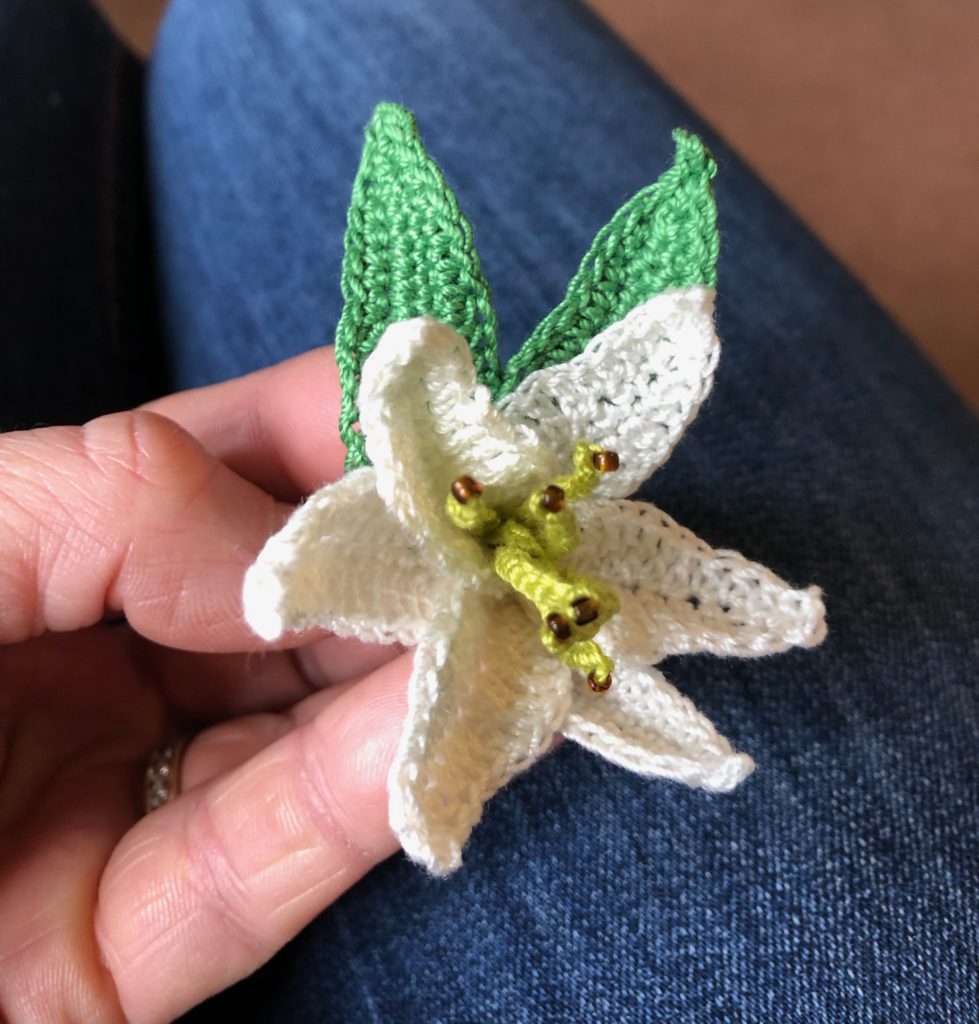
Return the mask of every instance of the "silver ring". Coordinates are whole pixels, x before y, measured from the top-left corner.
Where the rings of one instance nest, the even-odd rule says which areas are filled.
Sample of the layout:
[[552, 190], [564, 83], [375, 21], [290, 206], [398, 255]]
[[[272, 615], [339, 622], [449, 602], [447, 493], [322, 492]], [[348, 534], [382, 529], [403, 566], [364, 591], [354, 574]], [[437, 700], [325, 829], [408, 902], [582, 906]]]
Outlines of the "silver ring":
[[148, 759], [144, 782], [144, 809], [147, 814], [157, 809], [176, 797], [180, 790], [180, 778], [183, 755], [189, 739], [188, 733], [168, 740], [155, 749]]

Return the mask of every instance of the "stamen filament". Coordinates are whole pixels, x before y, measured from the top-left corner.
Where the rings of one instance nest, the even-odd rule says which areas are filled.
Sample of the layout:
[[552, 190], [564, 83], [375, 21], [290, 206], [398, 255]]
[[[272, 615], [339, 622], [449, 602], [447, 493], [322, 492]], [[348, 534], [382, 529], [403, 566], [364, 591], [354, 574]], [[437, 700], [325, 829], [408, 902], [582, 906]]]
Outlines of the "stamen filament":
[[585, 673], [592, 692], [604, 692], [610, 686], [614, 664], [593, 638], [601, 628], [619, 609], [618, 597], [613, 590], [601, 582], [557, 564], [559, 559], [573, 551], [579, 541], [578, 527], [569, 503], [591, 496], [603, 473], [618, 469], [618, 456], [586, 441], [579, 441], [574, 450], [572, 472], [531, 493], [516, 509], [509, 513], [489, 506], [482, 494], [482, 487], [470, 477], [462, 477], [453, 484], [445, 506], [451, 522], [470, 533], [492, 552], [494, 572], [510, 587], [534, 604], [541, 617], [541, 643], [571, 668]]

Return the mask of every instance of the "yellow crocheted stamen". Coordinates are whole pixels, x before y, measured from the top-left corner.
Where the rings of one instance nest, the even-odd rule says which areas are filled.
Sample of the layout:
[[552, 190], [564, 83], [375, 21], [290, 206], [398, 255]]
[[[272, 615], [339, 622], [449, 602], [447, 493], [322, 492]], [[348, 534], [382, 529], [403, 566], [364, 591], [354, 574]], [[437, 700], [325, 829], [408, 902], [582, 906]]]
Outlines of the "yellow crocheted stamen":
[[579, 441], [573, 453], [573, 471], [536, 490], [513, 509], [494, 508], [483, 498], [481, 485], [470, 477], [460, 477], [453, 484], [445, 505], [447, 514], [454, 524], [470, 533], [492, 553], [494, 571], [503, 581], [534, 604], [541, 617], [541, 643], [571, 668], [584, 673], [593, 692], [605, 692], [611, 684], [614, 664], [594, 639], [600, 628], [620, 609], [616, 592], [604, 584], [558, 563], [578, 546], [579, 532], [570, 504], [590, 496], [604, 473], [618, 469], [618, 455], [586, 441]]

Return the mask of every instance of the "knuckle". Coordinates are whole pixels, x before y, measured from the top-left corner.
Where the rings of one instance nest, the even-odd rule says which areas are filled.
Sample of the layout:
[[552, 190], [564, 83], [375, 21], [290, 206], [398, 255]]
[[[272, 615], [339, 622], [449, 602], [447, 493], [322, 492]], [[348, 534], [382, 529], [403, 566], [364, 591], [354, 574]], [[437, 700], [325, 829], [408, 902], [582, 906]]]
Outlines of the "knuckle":
[[34, 636], [48, 629], [78, 628], [98, 621], [138, 537], [140, 523], [152, 525], [163, 516], [179, 522], [182, 511], [205, 490], [215, 468], [178, 424], [156, 413], [138, 410], [102, 416], [81, 427], [51, 427], [0, 436], [0, 542], [0, 641], [11, 642]]
[[265, 955], [267, 944], [261, 926], [252, 909], [253, 901], [249, 883], [238, 870], [233, 854], [216, 819], [213, 805], [205, 793], [200, 801], [197, 813], [188, 816], [183, 838], [184, 852], [188, 866], [187, 879], [195, 900], [224, 936], [253, 957]]
[[174, 465], [185, 461], [182, 457], [187, 445], [187, 435], [176, 423], [156, 413], [144, 409], [110, 414], [92, 421], [81, 429], [84, 454], [89, 465], [98, 473], [116, 484], [155, 485]]
[[352, 818], [346, 802], [340, 795], [340, 791], [324, 767], [321, 744], [311, 722], [299, 730], [299, 762], [295, 777], [297, 781], [297, 795], [311, 824], [327, 848], [340, 849], [355, 859], [371, 863], [377, 859], [357, 836], [356, 831], [351, 825]]

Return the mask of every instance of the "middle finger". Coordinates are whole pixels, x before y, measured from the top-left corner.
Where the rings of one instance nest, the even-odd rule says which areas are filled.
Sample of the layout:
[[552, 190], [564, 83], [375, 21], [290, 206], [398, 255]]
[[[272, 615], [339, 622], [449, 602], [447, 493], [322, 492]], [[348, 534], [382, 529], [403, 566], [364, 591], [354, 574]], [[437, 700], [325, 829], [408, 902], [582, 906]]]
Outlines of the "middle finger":
[[392, 659], [403, 650], [397, 645], [371, 645], [334, 636], [329, 636], [289, 650], [232, 654], [204, 655], [156, 645], [151, 646], [152, 667], [168, 709], [175, 719], [199, 722], [213, 722], [247, 714], [279, 711], [291, 707], [312, 693], [360, 677]]

